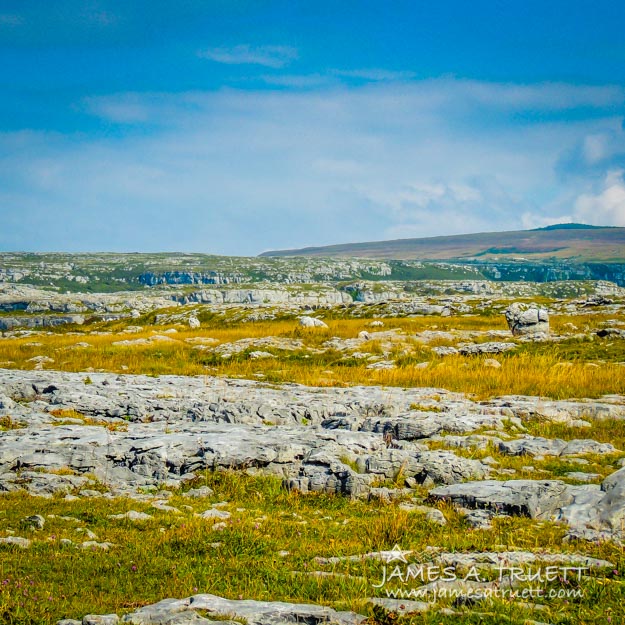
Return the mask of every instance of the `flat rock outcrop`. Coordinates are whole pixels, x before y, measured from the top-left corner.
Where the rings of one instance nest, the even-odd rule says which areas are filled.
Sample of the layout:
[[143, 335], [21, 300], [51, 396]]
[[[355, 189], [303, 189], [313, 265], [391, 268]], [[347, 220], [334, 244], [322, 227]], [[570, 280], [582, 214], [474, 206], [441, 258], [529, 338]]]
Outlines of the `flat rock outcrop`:
[[477, 482], [473, 481], [446, 487], [434, 488], [429, 495], [434, 499], [448, 500], [464, 507], [472, 508], [489, 509], [498, 513], [532, 517], [530, 518], [547, 519], [560, 508], [572, 502], [573, 498], [568, 491], [567, 485], [563, 482], [555, 480], [511, 480], [507, 481], [486, 480]]
[[[497, 471], [495, 462], [464, 457], [460, 450], [496, 446], [507, 455], [575, 457], [587, 454], [617, 454], [613, 445], [580, 438], [567, 441], [522, 435], [524, 418], [533, 417], [576, 425], [583, 419], [625, 418], [624, 398], [612, 396], [599, 400], [547, 401], [525, 397], [504, 397], [479, 403], [442, 389], [361, 387], [339, 388], [314, 388], [291, 384], [276, 387], [257, 382], [208, 377], [148, 376], [0, 369], [0, 416], [11, 426], [0, 434], [0, 492], [24, 489], [37, 496], [66, 495], [92, 496], [95, 490], [105, 490], [104, 496], [146, 497], [145, 491], [159, 487], [177, 488], [204, 470], [234, 470], [278, 476], [287, 488], [307, 492], [339, 493], [354, 497], [407, 495], [418, 484], [430, 487], [432, 500], [447, 500], [473, 513], [475, 526], [487, 526], [494, 515], [503, 514], [560, 520], [570, 526], [571, 535], [589, 538], [621, 538], [625, 511], [625, 468], [596, 484], [571, 485], [561, 480], [491, 479], [515, 470]], [[380, 484], [400, 477], [408, 488], [389, 493]], [[514, 438], [507, 430], [511, 424], [520, 433]]]
[[[96, 476], [112, 493], [133, 495], [144, 486], [181, 485], [198, 471], [228, 469], [266, 473], [282, 477], [289, 488], [366, 496], [374, 482], [400, 474], [419, 483], [449, 483], [486, 475], [489, 468], [478, 461], [463, 458], [448, 451], [427, 451], [408, 434], [394, 443], [402, 448], [390, 451], [384, 433], [370, 421], [372, 415], [415, 412], [409, 407], [424, 396], [425, 388], [406, 392], [360, 387], [349, 389], [311, 389], [290, 384], [278, 390], [255, 382], [209, 378], [126, 376], [0, 370], [0, 388], [6, 410], [20, 427], [6, 432], [0, 437], [0, 490], [23, 488], [34, 494], [70, 493], [90, 488], [88, 474]], [[466, 406], [459, 395], [449, 394], [451, 412], [429, 414], [433, 432], [466, 422]], [[481, 416], [479, 422], [494, 427], [502, 422], [496, 414]], [[57, 475], [58, 469], [70, 469], [75, 475]], [[405, 434], [399, 424], [393, 425], [398, 436]]]

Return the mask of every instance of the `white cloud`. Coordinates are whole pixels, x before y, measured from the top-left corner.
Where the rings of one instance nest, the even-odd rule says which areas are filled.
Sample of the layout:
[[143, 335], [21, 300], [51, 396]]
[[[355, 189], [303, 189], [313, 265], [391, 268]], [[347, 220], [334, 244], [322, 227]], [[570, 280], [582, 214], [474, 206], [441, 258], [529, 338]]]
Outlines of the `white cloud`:
[[571, 215], [565, 215], [555, 216], [543, 215], [527, 212], [521, 216], [521, 222], [523, 229], [535, 229], [557, 224], [571, 223], [575, 221]]
[[[483, 90], [477, 82], [448, 80], [413, 83], [378, 82], [359, 87], [336, 86], [313, 90], [223, 90], [216, 92], [121, 94], [90, 98], [82, 107], [109, 122], [129, 124], [107, 137], [89, 138], [78, 135], [54, 135], [33, 132], [0, 136], [0, 153], [11, 153], [11, 159], [0, 159], [0, 213], [20, 214], [20, 220], [0, 232], [0, 246], [29, 248], [182, 250], [251, 255], [265, 249], [414, 236], [535, 227], [566, 219], [578, 197], [581, 210], [592, 201], [605, 205], [622, 183], [613, 176], [608, 186], [589, 196], [587, 178], [563, 181], [555, 169], [563, 154], [615, 124], [593, 112], [588, 119], [544, 121], [540, 115], [514, 123], [515, 113], [525, 107], [560, 106], [552, 85], [543, 94], [539, 85], [519, 100], [515, 86], [488, 84]], [[564, 90], [574, 101], [601, 100], [586, 88]], [[505, 111], [508, 119], [501, 121], [492, 111]], [[476, 101], [475, 90], [492, 94]]]
[[231, 47], [218, 47], [205, 49], [198, 52], [198, 56], [220, 63], [227, 64], [252, 64], [264, 66], [272, 68], [280, 68], [288, 64], [299, 57], [296, 48], [288, 46], [264, 45], [266, 46], [252, 46], [245, 44]]
[[526, 206], [491, 178], [472, 178], [471, 184], [419, 181], [397, 190], [379, 189], [373, 191], [362, 189], [363, 196], [368, 196], [374, 204], [386, 207], [386, 214], [390, 217], [388, 226], [379, 238], [403, 238], [413, 236], [433, 236], [505, 229], [507, 223], [516, 223], [515, 215]]
[[625, 100], [625, 92], [620, 86], [612, 85], [577, 85], [562, 83], [514, 84], [508, 83], [493, 83], [468, 80], [456, 82], [459, 89], [465, 92], [467, 98], [475, 102], [489, 107], [540, 108], [546, 110], [564, 110], [582, 107], [597, 107], [622, 104]]
[[133, 123], [148, 122], [150, 115], [150, 108], [146, 104], [145, 99], [137, 94], [127, 94], [121, 97], [106, 98], [108, 97], [86, 98], [83, 103], [85, 109], [90, 113], [116, 123]]
[[585, 223], [596, 225], [602, 225], [625, 226], [625, 183], [623, 179], [624, 170], [612, 170], [606, 175], [602, 189], [599, 193], [591, 194], [583, 194], [578, 197], [575, 203], [575, 217]]
[[583, 155], [586, 162], [587, 163], [592, 165], [604, 159], [608, 153], [608, 143], [609, 139], [606, 134], [592, 134], [584, 138], [583, 143]]

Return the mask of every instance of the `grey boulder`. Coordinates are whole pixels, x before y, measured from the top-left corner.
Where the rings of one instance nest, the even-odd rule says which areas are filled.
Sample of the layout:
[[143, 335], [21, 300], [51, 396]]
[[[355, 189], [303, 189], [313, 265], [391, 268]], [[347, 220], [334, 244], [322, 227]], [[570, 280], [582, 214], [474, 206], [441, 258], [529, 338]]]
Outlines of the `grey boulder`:
[[547, 310], [534, 304], [529, 305], [520, 303], [513, 303], [504, 312], [509, 328], [513, 335], [518, 336], [542, 333], [549, 334], [549, 315]]

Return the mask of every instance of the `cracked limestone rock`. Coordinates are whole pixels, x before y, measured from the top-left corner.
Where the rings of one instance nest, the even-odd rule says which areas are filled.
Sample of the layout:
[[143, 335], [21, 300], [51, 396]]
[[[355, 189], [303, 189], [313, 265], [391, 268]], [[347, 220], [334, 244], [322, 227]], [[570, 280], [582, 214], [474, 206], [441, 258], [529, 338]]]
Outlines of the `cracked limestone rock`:
[[545, 334], [549, 334], [549, 315], [547, 310], [536, 305], [530, 305], [519, 303], [513, 303], [504, 312], [506, 320], [510, 330], [514, 336], [519, 336], [536, 334], [540, 333]]

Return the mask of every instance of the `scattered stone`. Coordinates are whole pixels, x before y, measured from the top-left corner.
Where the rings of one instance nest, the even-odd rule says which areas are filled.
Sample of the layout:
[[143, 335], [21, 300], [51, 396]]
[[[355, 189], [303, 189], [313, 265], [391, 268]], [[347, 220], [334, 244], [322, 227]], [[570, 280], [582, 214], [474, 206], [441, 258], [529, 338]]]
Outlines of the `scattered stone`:
[[212, 489], [207, 486], [202, 486], [198, 488], [191, 489], [183, 493], [183, 497], [196, 498], [206, 498], [211, 496], [215, 493]]
[[97, 540], [97, 535], [92, 531], [87, 528], [83, 527], [81, 527], [74, 530], [78, 533], [84, 534], [91, 540]]
[[506, 515], [497, 515], [492, 510], [480, 509], [471, 510], [464, 508], [460, 508], [460, 512], [463, 514], [466, 521], [472, 528], [477, 529], [487, 530], [492, 528], [492, 519], [501, 517]]
[[309, 328], [314, 327], [324, 328], [328, 328], [327, 324], [321, 320], [308, 316], [303, 316], [299, 318], [299, 322], [300, 326]]
[[409, 489], [380, 487], [375, 487], [370, 489], [369, 494], [369, 500], [378, 500], [386, 502], [389, 502], [404, 498], [413, 492]]
[[31, 541], [25, 538], [17, 536], [9, 536], [0, 538], [0, 544], [11, 545], [17, 546], [24, 549], [31, 547]]
[[395, 369], [396, 367], [395, 361], [389, 360], [382, 360], [370, 364], [366, 366], [366, 369], [373, 370], [386, 370]]
[[202, 346], [213, 346], [219, 344], [219, 340], [211, 337], [191, 337], [184, 339], [186, 343], [194, 344]]
[[131, 339], [116, 341], [113, 342], [112, 345], [117, 346], [127, 346], [148, 345], [156, 343], [174, 343], [178, 342], [177, 339], [174, 339], [168, 336], [160, 335], [157, 334], [150, 337], [144, 338]]
[[482, 459], [482, 463], [491, 466], [496, 466], [500, 463], [491, 456], [488, 456]]
[[258, 359], [275, 358], [275, 355], [269, 352], [263, 351], [253, 351], [249, 353], [249, 358], [252, 359]]
[[87, 541], [83, 542], [78, 546], [82, 549], [98, 550], [107, 551], [114, 546], [113, 543], [107, 542], [99, 542], [91, 540], [92, 541]]
[[438, 525], [444, 526], [448, 524], [443, 512], [437, 509], [433, 508], [426, 512], [426, 520], [427, 520]]
[[[494, 342], [486, 342], [484, 343], [479, 343], [463, 344], [459, 345], [458, 352], [463, 355], [500, 354], [512, 350], [518, 346], [514, 343]], [[498, 361], [491, 359], [487, 360], [497, 362], [499, 366]]]
[[113, 515], [109, 515], [108, 518], [116, 520], [127, 519], [131, 521], [141, 521], [150, 520], [154, 518], [154, 517], [146, 513], [138, 511], [131, 510], [125, 513]]
[[501, 363], [495, 359], [491, 358], [488, 358], [484, 360], [483, 365], [486, 367], [495, 368], [497, 369], [502, 367]]
[[181, 512], [178, 508], [171, 506], [165, 501], [159, 500], [152, 502], [151, 506], [156, 509], [162, 511], [169, 512], [177, 514], [181, 514]]
[[195, 515], [205, 519], [229, 519], [232, 515], [227, 511], [225, 511], [214, 508], [206, 510], [202, 513]]
[[23, 527], [27, 527], [34, 530], [42, 530], [45, 524], [45, 520], [43, 516], [39, 515], [32, 515], [21, 520], [21, 524]]
[[26, 361], [35, 363], [35, 370], [42, 370], [45, 364], [51, 364], [55, 362], [54, 359], [44, 355], [40, 355], [31, 358]]
[[525, 566], [537, 563], [552, 564], [564, 564], [572, 566], [582, 566], [593, 570], [613, 568], [614, 566], [612, 562], [576, 553], [561, 553], [547, 552], [539, 550], [535, 552], [525, 551], [508, 551], [474, 552], [465, 553], [459, 552], [441, 552], [436, 554], [433, 559], [437, 564], [465, 570], [475, 567], [498, 570], [502, 565], [508, 566]]
[[83, 497], [98, 498], [103, 496], [102, 492], [91, 489], [82, 489], [79, 494]]
[[432, 351], [439, 356], [451, 356], [459, 354], [459, 350], [457, 348], [450, 346], [437, 346], [432, 348]]

